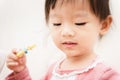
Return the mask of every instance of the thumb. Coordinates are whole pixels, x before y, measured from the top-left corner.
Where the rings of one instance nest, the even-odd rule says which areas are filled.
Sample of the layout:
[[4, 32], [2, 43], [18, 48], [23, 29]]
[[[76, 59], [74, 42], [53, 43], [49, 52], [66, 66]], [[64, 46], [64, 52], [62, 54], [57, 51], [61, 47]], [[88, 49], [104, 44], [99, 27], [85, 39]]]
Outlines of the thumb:
[[13, 51], [12, 52], [15, 54], [19, 51], [15, 48], [11, 50]]

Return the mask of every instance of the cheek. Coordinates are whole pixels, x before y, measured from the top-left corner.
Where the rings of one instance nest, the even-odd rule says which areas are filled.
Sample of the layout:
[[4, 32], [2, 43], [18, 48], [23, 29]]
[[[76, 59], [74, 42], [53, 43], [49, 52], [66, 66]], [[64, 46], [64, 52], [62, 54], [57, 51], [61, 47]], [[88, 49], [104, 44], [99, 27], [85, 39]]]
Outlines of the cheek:
[[59, 37], [57, 32], [51, 32], [52, 39], [56, 46], [58, 46], [60, 41]]
[[89, 47], [93, 48], [95, 45], [98, 39], [98, 36], [96, 35], [92, 35], [88, 36], [88, 37], [85, 42], [87, 43], [85, 44]]
[[98, 41], [98, 37], [99, 35], [98, 31], [86, 31], [84, 35], [81, 35], [81, 39], [79, 41], [81, 45], [83, 45], [84, 48], [93, 48], [97, 41]]

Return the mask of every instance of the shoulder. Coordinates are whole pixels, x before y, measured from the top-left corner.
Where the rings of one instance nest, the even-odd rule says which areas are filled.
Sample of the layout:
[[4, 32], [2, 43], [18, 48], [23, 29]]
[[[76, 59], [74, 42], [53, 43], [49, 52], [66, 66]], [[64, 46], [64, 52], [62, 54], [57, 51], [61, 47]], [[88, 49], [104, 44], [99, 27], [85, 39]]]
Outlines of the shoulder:
[[49, 80], [51, 78], [53, 70], [57, 62], [53, 62], [55, 63], [50, 64], [46, 73], [42, 78], [42, 80]]
[[115, 70], [110, 67], [106, 69], [103, 74], [101, 78], [101, 80], [120, 80], [120, 74]]
[[55, 71], [56, 67], [58, 67], [60, 63], [65, 59], [63, 58], [61, 59], [60, 59], [49, 64], [48, 69], [45, 75], [42, 79], [43, 80], [49, 80], [51, 77], [53, 72]]
[[99, 80], [120, 80], [120, 74], [115, 70], [111, 67], [107, 65], [106, 65], [103, 63], [99, 64], [95, 67], [95, 70], [98, 70], [101, 74], [101, 79]]

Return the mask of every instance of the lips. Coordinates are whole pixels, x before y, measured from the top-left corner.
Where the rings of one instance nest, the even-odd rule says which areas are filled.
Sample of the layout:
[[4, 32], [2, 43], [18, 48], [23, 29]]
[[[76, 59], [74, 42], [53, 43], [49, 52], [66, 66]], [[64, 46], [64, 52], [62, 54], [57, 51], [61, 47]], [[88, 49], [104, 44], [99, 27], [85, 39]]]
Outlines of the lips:
[[62, 44], [67, 48], [71, 48], [77, 45], [79, 43], [73, 42], [63, 42]]

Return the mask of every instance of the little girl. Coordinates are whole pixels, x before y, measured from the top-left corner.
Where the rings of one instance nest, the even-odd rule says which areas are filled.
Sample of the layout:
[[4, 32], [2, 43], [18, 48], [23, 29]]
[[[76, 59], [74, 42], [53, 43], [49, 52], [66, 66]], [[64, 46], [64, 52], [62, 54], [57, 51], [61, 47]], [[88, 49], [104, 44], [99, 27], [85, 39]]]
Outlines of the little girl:
[[[95, 45], [98, 40], [102, 38], [108, 30], [109, 29], [112, 22], [112, 19], [109, 8], [109, 0], [46, 0], [45, 5], [45, 9], [46, 21], [50, 29], [53, 40], [57, 47], [65, 53], [66, 57], [63, 59], [53, 64], [49, 67], [48, 71], [45, 76], [41, 79], [39, 80], [120, 80], [120, 76], [116, 71], [109, 67], [104, 64], [96, 54], [94, 50]], [[6, 80], [32, 80], [29, 74], [28, 70], [26, 66], [26, 59], [25, 55], [20, 58], [17, 57], [16, 54], [17, 51], [14, 50], [8, 57], [7, 61], [7, 65], [9, 69], [13, 70], [13, 73], [12, 73], [6, 77]]]

